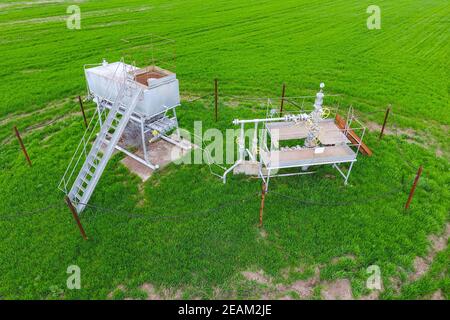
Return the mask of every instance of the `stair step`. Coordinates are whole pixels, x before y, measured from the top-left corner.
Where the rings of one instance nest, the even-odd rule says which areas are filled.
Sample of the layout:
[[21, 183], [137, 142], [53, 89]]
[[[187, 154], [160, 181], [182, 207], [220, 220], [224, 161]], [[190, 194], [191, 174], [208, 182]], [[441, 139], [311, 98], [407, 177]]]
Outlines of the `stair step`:
[[86, 191], [81, 185], [77, 185], [78, 190], [82, 191], [84, 193]]
[[[105, 167], [114, 150], [114, 146], [123, 130], [139, 100], [142, 91], [139, 87], [133, 88], [127, 90], [127, 87], [122, 87], [119, 92], [116, 101], [112, 104], [110, 112], [107, 117], [107, 121], [104, 122], [96, 139], [93, 147], [90, 151], [81, 170], [78, 174], [76, 182], [72, 187], [69, 193], [75, 199], [79, 201], [76, 207], [78, 214], [84, 209], [85, 204], [80, 204], [81, 199], [87, 204]], [[132, 97], [131, 101], [125, 97], [125, 93], [131, 93]], [[127, 103], [126, 107], [123, 103]]]
[[89, 185], [90, 181], [91, 180], [87, 180], [83, 178], [80, 178], [80, 180], [84, 182], [88, 185]]
[[90, 162], [88, 162], [89, 168], [90, 170], [90, 168], [94, 168], [94, 172], [96, 168], [97, 170], [97, 165], [94, 164]]
[[92, 158], [89, 160], [92, 161], [101, 161], [101, 158], [96, 155], [98, 154], [92, 155]]
[[86, 170], [85, 171], [86, 175], [88, 175], [92, 177], [95, 175], [95, 171], [93, 172], [89, 169], [93, 167], [91, 167]]

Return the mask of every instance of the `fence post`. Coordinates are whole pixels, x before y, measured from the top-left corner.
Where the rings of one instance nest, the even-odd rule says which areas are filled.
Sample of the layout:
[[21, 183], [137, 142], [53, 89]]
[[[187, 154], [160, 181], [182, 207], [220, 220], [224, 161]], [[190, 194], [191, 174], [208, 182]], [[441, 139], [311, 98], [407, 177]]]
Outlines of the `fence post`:
[[259, 227], [262, 227], [263, 225], [263, 214], [265, 199], [266, 190], [266, 186], [264, 182], [262, 184], [261, 204], [259, 214]]
[[282, 116], [283, 112], [284, 101], [285, 97], [285, 93], [286, 87], [285, 83], [283, 83], [282, 92], [281, 102], [280, 107], [280, 116]]
[[382, 139], [382, 137], [384, 133], [385, 128], [390, 111], [391, 107], [391, 106], [390, 104], [386, 110], [385, 116], [383, 124], [379, 137], [379, 139]]
[[20, 145], [23, 152], [30, 167], [32, 166], [32, 163], [26, 149], [22, 140], [19, 132], [16, 126], [14, 126], [14, 129], [15, 133]]
[[78, 96], [78, 100], [80, 105], [80, 107], [83, 117], [86, 128], [88, 127], [88, 123], [86, 117], [81, 96]]
[[408, 209], [409, 207], [415, 192], [416, 187], [421, 176], [423, 170], [423, 166], [421, 165], [419, 168], [414, 181], [411, 189], [410, 192], [408, 199], [405, 206], [405, 209]]
[[84, 240], [88, 240], [88, 239], [85, 232], [83, 227], [79, 219], [79, 217], [72, 203], [68, 197], [69, 196], [65, 196], [65, 201], [69, 208], [77, 224], [81, 234]]
[[215, 103], [215, 120], [217, 123], [218, 119], [218, 80], [217, 77], [214, 81], [215, 89], [214, 87]]

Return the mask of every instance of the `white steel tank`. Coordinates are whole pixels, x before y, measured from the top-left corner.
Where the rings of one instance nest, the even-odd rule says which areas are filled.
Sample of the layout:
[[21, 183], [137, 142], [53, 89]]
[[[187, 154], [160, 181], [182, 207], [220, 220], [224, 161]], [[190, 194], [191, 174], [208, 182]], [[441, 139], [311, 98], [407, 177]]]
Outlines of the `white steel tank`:
[[133, 79], [143, 90], [143, 97], [136, 106], [135, 111], [147, 117], [153, 116], [173, 107], [180, 105], [179, 84], [176, 74], [156, 66], [151, 66], [144, 68], [137, 68], [122, 62], [108, 63], [104, 61], [100, 66], [85, 69], [85, 74], [88, 86], [90, 91], [94, 96], [109, 100], [114, 100], [126, 78]]

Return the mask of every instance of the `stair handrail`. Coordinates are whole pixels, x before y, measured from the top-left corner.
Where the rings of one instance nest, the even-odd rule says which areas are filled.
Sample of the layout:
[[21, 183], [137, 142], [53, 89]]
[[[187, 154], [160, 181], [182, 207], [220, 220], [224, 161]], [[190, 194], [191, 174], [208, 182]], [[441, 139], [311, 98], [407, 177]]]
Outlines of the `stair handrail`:
[[[87, 143], [91, 140], [92, 136], [95, 131], [94, 129], [97, 127], [100, 118], [105, 111], [103, 109], [99, 114], [95, 114], [93, 118], [89, 121], [88, 127], [85, 131], [72, 157], [58, 186], [60, 190], [67, 194], [67, 186], [70, 181], [77, 166], [84, 152], [86, 156], [86, 151]], [[67, 178], [66, 177], [68, 173], [72, 167], [72, 170]], [[96, 121], [92, 128], [91, 127], [95, 119]], [[77, 159], [74, 165], [73, 164], [76, 158]], [[79, 152], [81, 147], [82, 147], [81, 152]], [[89, 136], [86, 138], [87, 134]]]
[[[80, 160], [84, 153], [87, 158], [86, 148], [87, 150], [87, 145], [91, 139], [95, 131], [94, 129], [98, 126], [100, 119], [105, 112], [106, 108], [103, 108], [98, 114], [96, 113], [89, 122], [88, 126], [85, 131], [67, 167], [63, 176], [58, 185], [58, 189], [62, 191], [67, 195], [67, 186], [73, 176], [74, 172], [78, 165]], [[126, 86], [126, 82], [121, 84], [121, 86], [114, 100], [114, 104], [116, 103], [118, 98], [124, 91]], [[72, 170], [67, 178], [66, 177], [71, 168]], [[72, 166], [76, 157], [77, 159], [74, 165]], [[92, 125], [96, 119], [95, 123], [92, 127]], [[81, 146], [83, 147], [79, 153]]]

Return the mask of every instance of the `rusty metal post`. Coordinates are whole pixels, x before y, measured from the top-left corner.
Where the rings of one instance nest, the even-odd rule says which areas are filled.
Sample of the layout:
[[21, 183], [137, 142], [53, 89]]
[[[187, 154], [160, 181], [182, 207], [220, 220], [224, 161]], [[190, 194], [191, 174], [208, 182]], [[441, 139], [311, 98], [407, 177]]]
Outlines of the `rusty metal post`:
[[285, 95], [286, 86], [283, 82], [282, 93], [280, 108], [280, 116], [282, 116], [283, 112], [284, 103]]
[[382, 139], [382, 137], [384, 133], [385, 128], [390, 111], [391, 107], [391, 106], [390, 104], [386, 110], [385, 116], [383, 124], [379, 137], [379, 139]]
[[421, 165], [419, 168], [412, 186], [408, 199], [405, 206], [405, 209], [408, 209], [409, 207], [415, 192], [416, 187], [421, 176], [423, 170], [423, 166]]
[[83, 227], [79, 219], [77, 212], [72, 203], [68, 197], [69, 196], [65, 196], [65, 201], [69, 208], [77, 224], [81, 234], [84, 240], [88, 240], [88, 239], [85, 232]]
[[263, 225], [263, 214], [265, 199], [266, 190], [266, 186], [264, 182], [262, 184], [261, 204], [259, 214], [259, 227], [262, 227]]
[[78, 100], [80, 105], [80, 107], [83, 117], [86, 128], [88, 127], [88, 123], [86, 117], [81, 96], [78, 96]]
[[20, 145], [23, 152], [30, 167], [32, 166], [32, 163], [26, 149], [22, 140], [19, 132], [16, 126], [14, 126], [14, 129], [15, 133]]
[[218, 79], [215, 79], [214, 81], [215, 87], [214, 91], [215, 99], [215, 120], [217, 123], [218, 119]]

